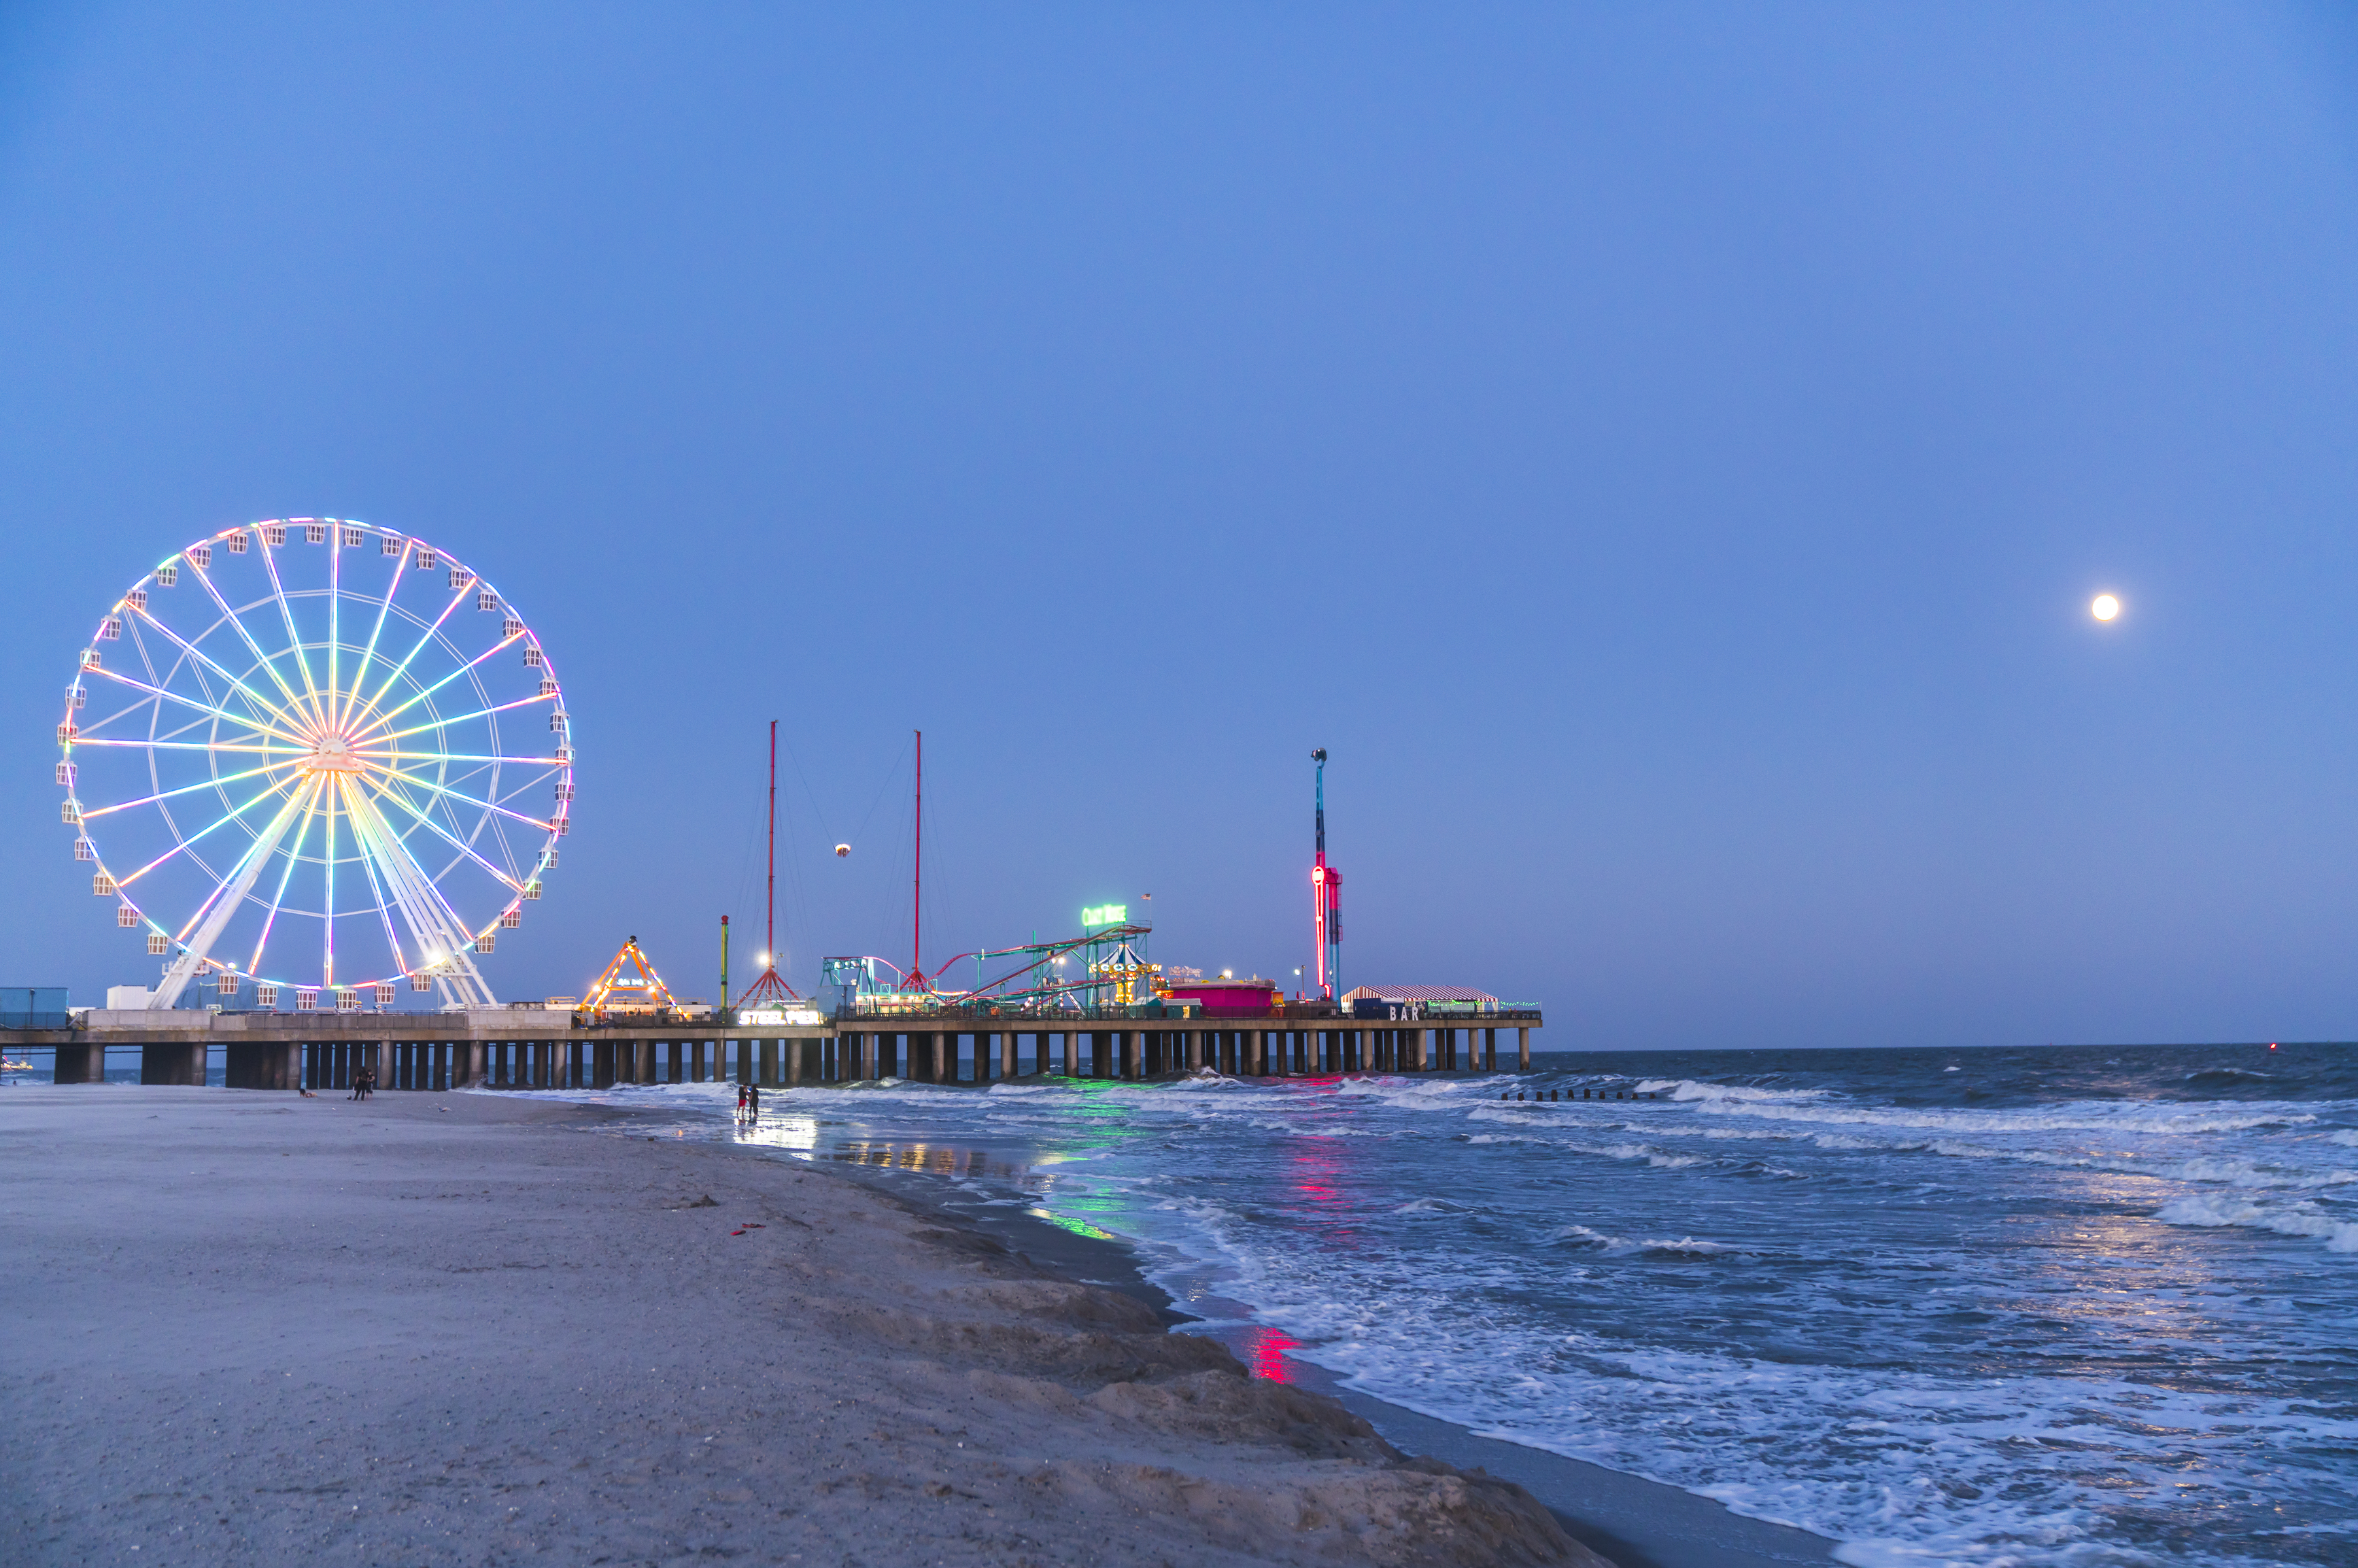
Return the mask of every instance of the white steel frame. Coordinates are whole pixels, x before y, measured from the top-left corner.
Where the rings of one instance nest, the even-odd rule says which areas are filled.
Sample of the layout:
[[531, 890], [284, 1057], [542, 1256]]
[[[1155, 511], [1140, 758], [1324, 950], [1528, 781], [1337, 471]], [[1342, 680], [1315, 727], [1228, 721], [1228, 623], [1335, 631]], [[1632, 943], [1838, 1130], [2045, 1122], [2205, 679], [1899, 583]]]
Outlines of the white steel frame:
[[[513, 605], [448, 553], [416, 538], [343, 519], [287, 518], [227, 530], [160, 563], [102, 617], [70, 684], [59, 732], [65, 810], [96, 890], [135, 916], [118, 927], [161, 938], [169, 957], [148, 1006], [168, 1010], [202, 976], [227, 995], [240, 983], [334, 994], [426, 977], [448, 1009], [497, 1005], [474, 959], [539, 892], [571, 818], [573, 753], [563, 697], [546, 651]], [[379, 974], [349, 979], [339, 968], [339, 935], [364, 939]], [[549, 724], [525, 730], [529, 747], [501, 741], [501, 722], [546, 708]], [[99, 843], [102, 834], [122, 832], [145, 862], [117, 870]]]

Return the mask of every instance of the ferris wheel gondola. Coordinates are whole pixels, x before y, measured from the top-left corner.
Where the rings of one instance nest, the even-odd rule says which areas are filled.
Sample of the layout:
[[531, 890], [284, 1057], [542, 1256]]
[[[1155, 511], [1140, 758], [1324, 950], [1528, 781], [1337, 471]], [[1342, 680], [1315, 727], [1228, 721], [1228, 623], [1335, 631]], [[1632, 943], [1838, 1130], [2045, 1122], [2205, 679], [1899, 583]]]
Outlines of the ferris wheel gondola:
[[495, 1004], [476, 962], [538, 897], [573, 812], [573, 751], [559, 684], [541, 642], [501, 595], [448, 553], [414, 537], [348, 520], [292, 518], [227, 530], [158, 564], [102, 617], [69, 685], [57, 773], [77, 859], [91, 865], [92, 893], [114, 903], [118, 929], [141, 931], [164, 969], [148, 1006], [170, 1009], [200, 980], [226, 999], [251, 984], [262, 1007], [291, 989], [297, 1007], [391, 1005], [405, 982], [457, 1008]]

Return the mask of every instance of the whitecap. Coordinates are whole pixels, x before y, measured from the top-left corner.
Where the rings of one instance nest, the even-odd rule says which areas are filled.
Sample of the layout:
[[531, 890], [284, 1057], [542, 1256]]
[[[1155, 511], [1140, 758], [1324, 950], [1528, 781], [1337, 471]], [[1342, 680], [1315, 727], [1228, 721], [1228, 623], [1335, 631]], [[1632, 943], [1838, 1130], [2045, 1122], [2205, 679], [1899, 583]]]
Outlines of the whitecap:
[[1648, 1252], [1670, 1255], [1707, 1256], [1739, 1253], [1744, 1249], [1725, 1244], [1688, 1237], [1672, 1239], [1636, 1238], [1610, 1235], [1583, 1225], [1575, 1224], [1558, 1228], [1549, 1236], [1550, 1240], [1567, 1241], [1611, 1255]]
[[2304, 1203], [2272, 1208], [2248, 1199], [2207, 1193], [2186, 1195], [2163, 1206], [2154, 1217], [2164, 1224], [2187, 1227], [2260, 1228], [2285, 1235], [2323, 1239], [2328, 1252], [2358, 1253], [2358, 1223], [2336, 1219]]
[[2233, 1108], [2189, 1106], [2174, 1102], [2072, 1102], [2017, 1111], [1946, 1109], [1704, 1099], [1696, 1108], [1702, 1113], [1796, 1122], [1916, 1130], [1935, 1133], [2002, 1133], [2066, 1131], [2168, 1133], [2227, 1132], [2311, 1124], [2319, 1120], [2315, 1112], [2261, 1102], [2243, 1102]]
[[2134, 1152], [2074, 1153], [2035, 1148], [2002, 1148], [1949, 1140], [1935, 1140], [1913, 1147], [1953, 1158], [2013, 1161], [2063, 1169], [2099, 1170], [2158, 1179], [2263, 1189], [2331, 1187], [2358, 1183], [2358, 1173], [2343, 1170], [2301, 1170], [2241, 1158], [2201, 1156], [2178, 1162], [2142, 1157]]
[[1650, 1093], [1669, 1092], [1671, 1099], [1677, 1102], [1717, 1101], [1736, 1105], [1799, 1104], [1826, 1099], [1828, 1091], [1814, 1089], [1772, 1089], [1746, 1086], [1725, 1085], [1686, 1079], [1647, 1079], [1637, 1085], [1637, 1092]]

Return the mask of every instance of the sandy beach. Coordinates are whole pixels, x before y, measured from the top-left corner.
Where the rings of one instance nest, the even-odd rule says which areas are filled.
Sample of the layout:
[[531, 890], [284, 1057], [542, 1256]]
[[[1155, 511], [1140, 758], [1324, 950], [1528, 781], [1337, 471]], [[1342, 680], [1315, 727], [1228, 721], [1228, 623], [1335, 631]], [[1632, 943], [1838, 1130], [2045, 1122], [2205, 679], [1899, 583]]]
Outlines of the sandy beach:
[[212, 1089], [96, 1087], [13, 1089], [0, 1105], [7, 1259], [5, 1470], [10, 1560], [33, 1563], [653, 1563], [707, 1558], [787, 1563], [1602, 1563], [1518, 1485], [1401, 1454], [1332, 1398], [1246, 1376], [1219, 1343], [1176, 1334], [1131, 1296], [1064, 1278], [1001, 1242], [825, 1170], [681, 1141], [624, 1137], [608, 1111], [475, 1095], [383, 1095], [370, 1103]]

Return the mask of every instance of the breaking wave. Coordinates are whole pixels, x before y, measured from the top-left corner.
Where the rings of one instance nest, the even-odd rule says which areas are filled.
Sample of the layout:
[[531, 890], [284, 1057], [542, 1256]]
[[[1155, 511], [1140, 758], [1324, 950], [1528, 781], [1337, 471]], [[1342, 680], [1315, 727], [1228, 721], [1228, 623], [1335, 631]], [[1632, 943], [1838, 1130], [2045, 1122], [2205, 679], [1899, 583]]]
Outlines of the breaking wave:
[[1720, 1243], [1687, 1237], [1675, 1239], [1639, 1239], [1606, 1235], [1581, 1224], [1563, 1227], [1552, 1234], [1552, 1239], [1568, 1241], [1608, 1254], [1616, 1255], [1644, 1252], [1686, 1256], [1710, 1256], [1734, 1253], [1743, 1250]]
[[2198, 1194], [2180, 1197], [2162, 1206], [2154, 1217], [2168, 1225], [2199, 1227], [2251, 1227], [2289, 1236], [2322, 1239], [2329, 1252], [2358, 1254], [2358, 1222], [2338, 1219], [2304, 1203], [2272, 1207], [2249, 1199], [2212, 1194]]

